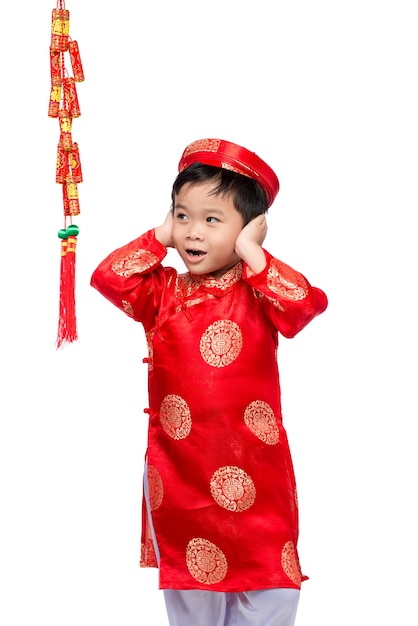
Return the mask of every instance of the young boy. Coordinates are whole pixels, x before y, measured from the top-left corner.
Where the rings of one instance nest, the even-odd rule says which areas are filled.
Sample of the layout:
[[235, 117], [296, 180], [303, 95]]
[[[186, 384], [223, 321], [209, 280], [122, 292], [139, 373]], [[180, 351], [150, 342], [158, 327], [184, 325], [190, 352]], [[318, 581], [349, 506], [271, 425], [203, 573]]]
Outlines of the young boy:
[[[278, 334], [291, 338], [327, 307], [327, 298], [321, 290], [310, 285], [306, 278], [261, 248], [267, 232], [265, 215], [279, 191], [279, 182], [273, 170], [253, 152], [222, 139], [205, 139], [194, 142], [184, 150], [172, 191], [172, 209], [162, 224], [109, 255], [92, 274], [92, 286], [133, 319], [143, 324], [148, 344], [149, 425], [144, 484], [141, 566], [159, 566], [160, 586], [164, 593], [170, 626], [293, 626], [302, 582], [306, 577], [301, 572], [297, 551], [298, 529], [298, 506], [295, 480], [289, 448], [282, 420], [277, 360]], [[176, 248], [188, 271], [183, 274], [161, 264], [170, 246]]]

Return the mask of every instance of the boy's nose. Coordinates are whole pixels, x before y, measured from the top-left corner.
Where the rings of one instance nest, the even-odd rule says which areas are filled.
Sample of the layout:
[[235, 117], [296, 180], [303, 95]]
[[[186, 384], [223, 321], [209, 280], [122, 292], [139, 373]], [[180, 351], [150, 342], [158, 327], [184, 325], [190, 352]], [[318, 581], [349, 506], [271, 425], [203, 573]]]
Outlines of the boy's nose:
[[188, 239], [195, 240], [201, 240], [202, 238], [202, 236], [200, 230], [194, 225], [192, 225], [189, 230], [187, 236]]

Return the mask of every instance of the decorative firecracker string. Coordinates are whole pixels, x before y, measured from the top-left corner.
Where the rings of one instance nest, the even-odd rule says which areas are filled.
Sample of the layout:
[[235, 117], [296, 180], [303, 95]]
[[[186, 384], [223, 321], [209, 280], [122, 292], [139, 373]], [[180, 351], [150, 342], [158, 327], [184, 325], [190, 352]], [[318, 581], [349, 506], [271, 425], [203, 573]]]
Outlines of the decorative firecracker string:
[[[56, 344], [57, 348], [78, 339], [76, 320], [75, 289], [75, 269], [77, 238], [80, 229], [71, 220], [80, 214], [79, 198], [77, 185], [83, 181], [78, 144], [72, 140], [72, 121], [81, 115], [76, 88], [76, 83], [84, 81], [84, 73], [77, 41], [72, 40], [69, 35], [70, 13], [65, 7], [65, 0], [58, 0], [56, 8], [52, 10], [50, 58], [51, 87], [48, 114], [49, 117], [58, 119], [60, 132], [56, 161], [56, 183], [62, 184], [62, 191], [64, 226], [58, 233], [61, 244], [60, 293], [58, 330]], [[65, 53], [69, 54], [73, 76], [69, 75], [65, 65]]]

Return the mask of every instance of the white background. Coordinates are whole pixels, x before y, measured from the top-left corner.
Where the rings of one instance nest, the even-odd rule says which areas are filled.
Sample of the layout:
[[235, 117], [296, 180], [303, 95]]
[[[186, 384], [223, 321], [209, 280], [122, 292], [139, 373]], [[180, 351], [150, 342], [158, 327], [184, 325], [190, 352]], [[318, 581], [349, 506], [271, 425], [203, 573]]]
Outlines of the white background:
[[297, 626], [368, 626], [372, 624], [416, 625], [416, 482], [417, 354], [416, 234], [418, 143], [416, 69], [418, 49], [413, 1], [257, 0], [126, 2], [67, 1], [71, 17], [70, 36], [79, 42], [86, 80], [77, 86], [82, 115], [73, 122], [73, 138], [79, 145], [85, 181], [81, 184], [76, 292], [79, 341], [56, 351], [60, 252], [57, 232], [63, 224], [60, 188], [55, 182], [55, 155], [59, 132], [57, 120], [48, 119], [50, 22], [54, 1], [4, 2], [0, 10], [1, 108], [1, 295], [0, 570], [0, 623], [5, 626], [40, 624], [44, 626], [163, 626], [167, 623], [156, 570], [139, 570], [140, 497], [147, 424], [145, 345], [141, 327], [112, 307], [89, 286], [90, 275], [103, 256], [164, 219], [181, 152], [189, 142], [205, 137], [222, 137], [255, 151], [276, 170], [282, 187], [269, 215], [268, 249], [326, 291], [330, 308], [293, 340], [281, 340], [280, 353], [284, 414], [298, 479], [301, 518], [300, 557], [309, 579], [303, 586]]

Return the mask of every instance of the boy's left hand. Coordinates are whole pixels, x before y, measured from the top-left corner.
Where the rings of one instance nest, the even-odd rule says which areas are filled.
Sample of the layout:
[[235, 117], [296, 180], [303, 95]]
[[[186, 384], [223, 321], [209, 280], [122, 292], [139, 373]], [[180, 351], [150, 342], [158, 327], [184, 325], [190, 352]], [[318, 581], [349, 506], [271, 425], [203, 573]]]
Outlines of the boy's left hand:
[[259, 215], [250, 221], [242, 230], [238, 236], [236, 242], [236, 249], [243, 245], [245, 246], [248, 243], [254, 243], [261, 246], [266, 236], [267, 232], [267, 223], [266, 218], [264, 214]]
[[265, 215], [263, 214], [256, 217], [252, 220], [242, 229], [237, 238], [235, 244], [235, 252], [251, 269], [253, 273], [259, 273], [265, 268], [266, 264], [265, 254], [261, 246], [267, 234], [267, 223]]

